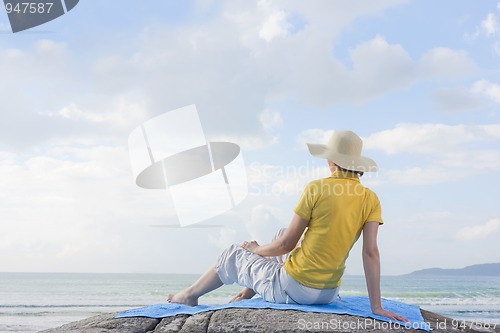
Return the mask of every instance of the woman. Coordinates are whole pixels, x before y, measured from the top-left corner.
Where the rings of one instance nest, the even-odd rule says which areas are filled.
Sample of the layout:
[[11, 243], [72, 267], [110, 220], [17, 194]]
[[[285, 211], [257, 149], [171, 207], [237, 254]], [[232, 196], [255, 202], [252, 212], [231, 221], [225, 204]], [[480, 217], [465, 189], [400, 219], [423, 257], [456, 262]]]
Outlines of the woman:
[[237, 283], [245, 287], [232, 301], [252, 298], [257, 293], [267, 301], [278, 303], [317, 304], [329, 304], [337, 299], [346, 260], [350, 250], [359, 237], [363, 232], [363, 245], [362, 256], [371, 309], [374, 314], [400, 321], [409, 322], [406, 318], [382, 308], [380, 292], [380, 263], [377, 242], [378, 226], [382, 224], [380, 203], [375, 193], [360, 184], [359, 176], [366, 172], [378, 170], [376, 163], [367, 157], [361, 156], [362, 141], [353, 131], [335, 131], [331, 137], [327, 145], [307, 144], [310, 152], [313, 156], [326, 159], [332, 173], [330, 177], [310, 182], [306, 187], [294, 211], [294, 215], [288, 229], [281, 229], [270, 244], [260, 246], [256, 241], [244, 242], [241, 246], [233, 244], [223, 252], [216, 263], [190, 287], [174, 295], [169, 295], [168, 302], [181, 303], [193, 306], [198, 304], [198, 297], [225, 284]]

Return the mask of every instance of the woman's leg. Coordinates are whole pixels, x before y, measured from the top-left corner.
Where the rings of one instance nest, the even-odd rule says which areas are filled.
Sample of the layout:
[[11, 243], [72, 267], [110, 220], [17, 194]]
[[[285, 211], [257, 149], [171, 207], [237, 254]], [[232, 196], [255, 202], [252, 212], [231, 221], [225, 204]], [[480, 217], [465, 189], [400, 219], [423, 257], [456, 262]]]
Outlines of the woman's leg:
[[279, 283], [278, 274], [281, 264], [245, 250], [239, 244], [233, 244], [221, 254], [218, 260], [216, 270], [221, 280], [225, 284], [229, 284], [236, 283], [251, 290], [246, 289], [241, 293], [254, 291], [264, 299], [271, 302], [276, 302], [275, 295], [276, 284]]
[[[256, 293], [253, 289], [245, 287], [229, 302], [234, 302], [239, 301], [245, 299], [251, 299]], [[282, 263], [287, 260], [288, 254], [284, 254], [286, 255], [275, 257], [266, 257], [267, 259], [275, 261], [279, 263]], [[274, 236], [271, 241], [272, 242], [279, 238], [285, 233], [286, 229], [287, 228], [280, 228], [276, 234]]]
[[190, 306], [194, 306], [198, 305], [198, 298], [203, 295], [222, 286], [223, 284], [215, 270], [216, 265], [214, 264], [192, 285], [186, 289], [174, 295], [170, 294], [167, 299], [168, 302], [175, 303], [180, 303], [185, 304]]

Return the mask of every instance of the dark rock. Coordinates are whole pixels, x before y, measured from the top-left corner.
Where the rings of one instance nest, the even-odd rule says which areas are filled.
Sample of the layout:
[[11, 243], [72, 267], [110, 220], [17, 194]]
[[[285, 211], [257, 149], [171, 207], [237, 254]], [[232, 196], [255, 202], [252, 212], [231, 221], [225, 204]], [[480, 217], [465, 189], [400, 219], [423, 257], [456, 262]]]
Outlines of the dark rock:
[[[255, 309], [239, 309], [236, 308], [205, 312], [194, 315], [180, 315], [165, 318], [161, 320], [141, 317], [113, 319], [116, 314], [106, 314], [64, 325], [58, 328], [42, 331], [46, 333], [79, 332], [92, 333], [130, 333], [134, 332], [141, 333], [173, 332], [186, 333], [227, 333], [231, 332], [251, 333], [266, 332], [273, 333], [284, 332], [288, 333], [301, 332], [347, 332], [351, 333], [358, 332], [423, 332], [423, 331], [397, 324], [378, 320], [347, 315], [342, 315], [319, 313], [308, 313], [295, 310]], [[474, 324], [451, 319], [425, 310], [421, 310], [424, 320], [432, 329], [431, 333], [458, 332], [500, 332], [500, 326], [496, 329], [479, 324]]]
[[143, 333], [154, 329], [160, 321], [159, 319], [155, 319], [142, 317], [113, 319], [118, 313], [113, 313], [111, 314], [105, 314], [92, 317], [82, 320], [64, 325], [60, 327], [43, 331], [45, 333], [59, 333], [74, 332], [97, 333], [109, 333], [113, 332], [130, 333]]
[[178, 315], [176, 316], [163, 318], [159, 324], [155, 327], [154, 333], [176, 333], [180, 331], [184, 324], [185, 320], [191, 315]]
[[431, 333], [452, 332], [500, 332], [500, 325], [487, 325], [479, 323], [473, 323], [461, 320], [452, 319], [432, 312], [421, 309], [421, 313], [424, 318], [425, 322], [430, 324], [430, 328], [432, 329]]
[[373, 332], [423, 332], [420, 330], [407, 328], [396, 323], [390, 323], [369, 318], [364, 318], [355, 316], [320, 313], [309, 313], [293, 310], [255, 309], [250, 310], [246, 309], [227, 309], [216, 311], [212, 316], [207, 332], [214, 333], [245, 332], [301, 333], [308, 332], [364, 332], [368, 331]]
[[199, 313], [189, 317], [185, 322], [184, 325], [179, 333], [203, 333], [207, 332], [207, 328], [211, 322], [211, 318], [215, 311], [209, 311], [205, 312]]

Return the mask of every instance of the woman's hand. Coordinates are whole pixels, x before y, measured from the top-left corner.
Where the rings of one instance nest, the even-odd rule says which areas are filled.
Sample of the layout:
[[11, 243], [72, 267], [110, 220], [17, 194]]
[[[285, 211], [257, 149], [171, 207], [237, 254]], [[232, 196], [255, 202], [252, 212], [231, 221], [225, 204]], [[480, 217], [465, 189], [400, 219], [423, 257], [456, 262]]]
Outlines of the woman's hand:
[[260, 245], [255, 241], [252, 241], [248, 242], [246, 241], [240, 246], [250, 252], [257, 254], [256, 252], [255, 252], [257, 248], [259, 248]]
[[402, 316], [390, 311], [386, 310], [381, 307], [374, 310], [372, 310], [373, 314], [389, 318], [393, 320], [399, 321], [407, 323], [410, 322], [408, 319]]

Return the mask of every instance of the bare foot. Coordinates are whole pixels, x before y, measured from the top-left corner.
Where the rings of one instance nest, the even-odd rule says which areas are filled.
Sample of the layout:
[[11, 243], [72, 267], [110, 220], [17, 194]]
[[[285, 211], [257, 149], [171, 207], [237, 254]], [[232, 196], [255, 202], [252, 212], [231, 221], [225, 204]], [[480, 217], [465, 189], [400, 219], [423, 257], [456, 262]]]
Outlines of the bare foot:
[[245, 287], [228, 303], [235, 302], [246, 299], [250, 299], [256, 294], [254, 290]]
[[174, 295], [175, 294], [169, 294], [167, 301], [169, 303], [177, 303], [184, 304], [190, 306], [197, 306], [198, 304], [198, 298], [193, 297], [188, 295], [186, 291], [182, 291], [178, 293]]

